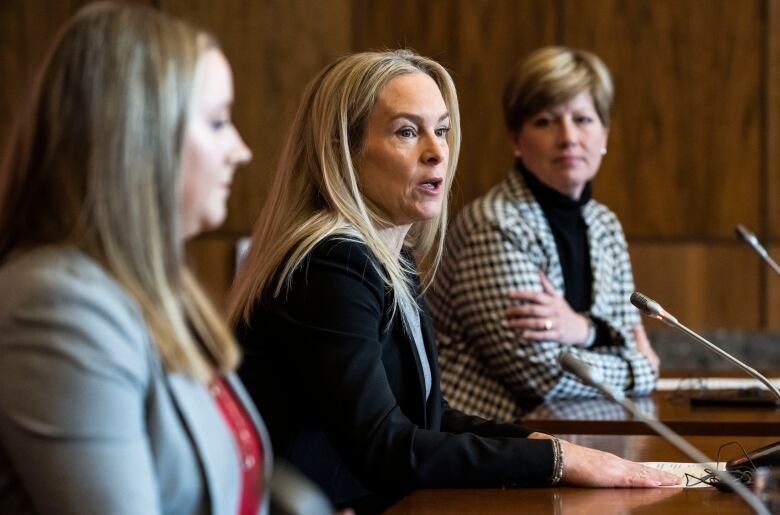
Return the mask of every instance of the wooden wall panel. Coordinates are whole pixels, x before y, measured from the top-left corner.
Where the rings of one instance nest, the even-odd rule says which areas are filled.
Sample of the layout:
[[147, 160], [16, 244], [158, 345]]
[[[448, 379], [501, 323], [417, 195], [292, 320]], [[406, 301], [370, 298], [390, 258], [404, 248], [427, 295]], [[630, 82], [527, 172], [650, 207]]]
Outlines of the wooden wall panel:
[[[760, 266], [764, 272], [762, 281], [765, 289], [766, 295], [764, 303], [764, 307], [766, 319], [766, 327], [775, 332], [780, 331], [780, 277], [770, 269], [761, 261]], [[776, 261], [780, 261], [780, 245], [775, 244], [767, 246], [768, 252]]]
[[459, 35], [455, 28], [459, 17], [458, 4], [449, 0], [435, 0], [428, 2], [420, 2], [416, 0], [375, 1], [367, 0], [352, 0], [352, 50], [356, 51], [410, 48], [423, 55], [432, 57], [448, 68], [455, 66], [459, 39]]
[[[639, 288], [668, 306], [687, 323], [698, 328], [780, 328], [780, 282], [731, 236], [735, 223], [747, 224], [780, 255], [780, 37], [780, 7], [770, 0], [630, 0], [435, 0], [427, 3], [414, 0], [301, 0], [279, 1], [136, 0], [177, 14], [215, 32], [234, 68], [236, 93], [235, 121], [254, 153], [254, 161], [236, 175], [227, 225], [189, 244], [191, 261], [213, 295], [221, 299], [232, 276], [234, 239], [250, 232], [304, 86], [325, 63], [350, 50], [406, 46], [437, 59], [451, 70], [460, 95], [464, 139], [453, 204], [456, 209], [479, 195], [503, 177], [512, 158], [501, 120], [500, 95], [511, 64], [535, 47], [557, 43], [593, 49], [613, 71], [617, 93], [609, 152], [595, 185], [596, 197], [617, 211], [629, 235]], [[6, 140], [12, 115], [55, 31], [85, 0], [0, 0], [0, 142]]]
[[504, 1], [481, 1], [461, 0], [458, 5], [460, 13], [457, 30], [460, 35], [459, 55], [455, 78], [459, 93], [463, 133], [463, 139], [458, 174], [453, 192], [453, 209], [456, 210], [465, 203], [479, 196], [505, 177], [514, 159], [503, 121], [501, 98], [505, 83], [517, 61], [536, 47], [556, 43], [556, 18], [555, 3], [542, 0]]
[[191, 241], [187, 246], [187, 253], [190, 266], [205, 288], [207, 292], [218, 305], [223, 306], [226, 299], [226, 295], [231, 284], [235, 273], [236, 253], [235, 243], [232, 239], [214, 235], [206, 235]]
[[765, 153], [766, 167], [765, 187], [763, 191], [763, 199], [767, 208], [766, 219], [762, 227], [757, 227], [761, 235], [770, 235], [775, 241], [780, 240], [780, 31], [780, 4], [771, 1], [766, 4], [766, 18], [767, 22], [766, 37], [767, 58], [765, 62], [766, 71], [765, 100], [766, 121], [765, 134], [766, 149]]
[[567, 45], [592, 49], [603, 58], [614, 74], [617, 94], [609, 154], [595, 183], [596, 195], [616, 210], [630, 236], [705, 238], [730, 236], [736, 223], [758, 224], [760, 213], [761, 143], [764, 39], [763, 2], [756, 0], [740, 2], [738, 7], [729, 0], [658, 0], [654, 1], [588, 0], [565, 0], [563, 39]]
[[[748, 248], [737, 244], [675, 243], [653, 244], [634, 243], [630, 246], [636, 289], [658, 302], [683, 323], [694, 329], [728, 328], [741, 329], [756, 329], [760, 327], [762, 307], [760, 299], [761, 285], [761, 264]], [[652, 321], [649, 327], [657, 323]]]
[[[12, 125], [18, 114], [19, 109], [25, 104], [35, 72], [42, 62], [58, 30], [79, 8], [88, 3], [88, 0], [0, 0], [0, 152], [4, 153], [11, 130]], [[144, 1], [136, 0], [140, 3], [150, 4]]]

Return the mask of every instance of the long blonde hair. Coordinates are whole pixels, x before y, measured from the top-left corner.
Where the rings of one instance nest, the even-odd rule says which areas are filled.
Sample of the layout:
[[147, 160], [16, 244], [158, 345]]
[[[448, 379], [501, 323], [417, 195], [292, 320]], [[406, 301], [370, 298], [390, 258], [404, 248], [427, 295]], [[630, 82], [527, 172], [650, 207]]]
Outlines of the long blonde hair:
[[30, 103], [14, 131], [0, 177], [0, 263], [4, 262], [12, 251], [49, 244], [73, 245], [98, 261], [138, 301], [166, 370], [183, 372], [206, 382], [216, 371], [234, 370], [240, 356], [233, 336], [186, 267], [178, 217], [180, 155], [199, 55], [217, 43], [207, 34], [150, 8], [100, 2], [81, 9], [60, 33], [38, 75]]
[[[307, 86], [289, 134], [267, 199], [254, 230], [250, 250], [230, 294], [229, 305], [230, 321], [234, 324], [243, 319], [248, 323], [257, 298], [265, 292], [278, 296], [292, 273], [314, 246], [328, 236], [333, 235], [364, 242], [378, 259], [379, 270], [394, 293], [394, 309], [404, 303], [416, 305], [408, 278], [413, 266], [396, 255], [379, 237], [378, 230], [391, 224], [387, 216], [364, 198], [358, 184], [355, 162], [363, 147], [368, 119], [381, 91], [393, 79], [404, 74], [423, 73], [431, 77], [439, 87], [450, 116], [450, 130], [447, 134], [449, 161], [444, 192], [449, 192], [457, 165], [460, 143], [460, 122], [456, 91], [451, 77], [439, 63], [408, 50], [366, 52], [344, 56], [325, 68]], [[434, 219], [414, 224], [403, 243], [421, 263], [421, 269], [426, 271], [426, 286], [440, 261], [447, 218], [447, 194], [440, 215]]]

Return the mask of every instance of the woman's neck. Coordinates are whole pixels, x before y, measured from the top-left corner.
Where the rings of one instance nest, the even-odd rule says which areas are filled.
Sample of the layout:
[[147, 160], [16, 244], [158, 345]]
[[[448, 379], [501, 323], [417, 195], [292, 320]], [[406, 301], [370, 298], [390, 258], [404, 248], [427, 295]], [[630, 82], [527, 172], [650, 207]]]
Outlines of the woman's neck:
[[378, 232], [380, 238], [394, 254], [396, 257], [400, 257], [401, 250], [407, 234], [412, 224], [407, 225], [399, 226], [393, 226], [379, 229]]

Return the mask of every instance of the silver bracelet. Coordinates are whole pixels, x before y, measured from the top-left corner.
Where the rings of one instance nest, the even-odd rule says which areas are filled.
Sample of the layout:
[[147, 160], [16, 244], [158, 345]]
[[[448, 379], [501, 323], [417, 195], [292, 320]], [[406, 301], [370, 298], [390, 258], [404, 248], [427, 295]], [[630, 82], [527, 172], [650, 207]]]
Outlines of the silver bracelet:
[[580, 314], [587, 319], [588, 323], [588, 333], [586, 339], [583, 343], [583, 347], [591, 347], [595, 343], [596, 337], [596, 328], [595, 323], [587, 312], [583, 312]]
[[564, 459], [562, 446], [559, 439], [555, 437], [552, 438], [553, 454], [553, 471], [550, 483], [550, 486], [557, 486], [560, 482], [563, 476], [563, 461]]

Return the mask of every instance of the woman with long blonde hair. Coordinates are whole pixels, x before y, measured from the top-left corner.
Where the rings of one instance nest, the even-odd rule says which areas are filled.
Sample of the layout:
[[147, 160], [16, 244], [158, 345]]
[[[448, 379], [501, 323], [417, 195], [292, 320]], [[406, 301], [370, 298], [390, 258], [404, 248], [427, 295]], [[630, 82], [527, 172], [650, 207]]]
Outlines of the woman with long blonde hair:
[[231, 69], [212, 36], [150, 8], [106, 3], [84, 7], [61, 31], [40, 71], [29, 106], [16, 129], [0, 177], [0, 395], [0, 513], [115, 514], [253, 514], [266, 512], [271, 448], [257, 413], [234, 373], [240, 353], [232, 335], [187, 268], [184, 258], [185, 240], [224, 221], [226, 200], [234, 170], [252, 157], [229, 117], [233, 94]]
[[[442, 65], [409, 51], [365, 52], [343, 57], [324, 69], [307, 87], [289, 136], [274, 181], [253, 236], [251, 249], [231, 293], [231, 315], [246, 353], [240, 374], [268, 422], [275, 450], [320, 484], [336, 503], [375, 512], [397, 495], [415, 487], [457, 487], [569, 484], [596, 486], [652, 486], [677, 483], [674, 477], [601, 452], [580, 447], [516, 425], [497, 423], [451, 410], [440, 394], [434, 335], [422, 294], [439, 261], [446, 222], [447, 196], [454, 176], [460, 144], [459, 111], [454, 83]], [[416, 261], [426, 273], [423, 278], [417, 271]]]

